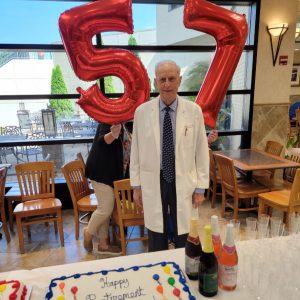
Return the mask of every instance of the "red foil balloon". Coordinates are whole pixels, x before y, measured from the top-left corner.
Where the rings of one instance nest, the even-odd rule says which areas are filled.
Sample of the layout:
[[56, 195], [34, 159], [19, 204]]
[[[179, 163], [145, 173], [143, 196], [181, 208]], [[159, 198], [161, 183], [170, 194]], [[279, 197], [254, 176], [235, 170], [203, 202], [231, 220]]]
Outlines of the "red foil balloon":
[[217, 117], [229, 85], [243, 50], [247, 35], [248, 30], [247, 23], [244, 16], [230, 11], [204, 0], [185, 0], [184, 11], [184, 23], [185, 27], [204, 32], [213, 36], [216, 40], [217, 45], [215, 55], [199, 92], [197, 96], [196, 101], [202, 109], [206, 126], [207, 125], [215, 129]]
[[106, 76], [114, 76], [118, 77], [123, 81], [124, 87], [124, 93], [121, 98], [114, 100], [109, 99], [100, 91], [99, 87], [95, 84], [85, 91], [80, 88], [77, 89], [81, 95], [80, 99], [77, 102], [86, 113], [97, 121], [111, 124], [123, 122], [133, 119], [134, 111], [138, 106], [149, 98], [150, 87], [147, 73], [142, 63], [132, 52], [121, 49], [96, 49], [92, 44], [92, 37], [97, 33], [108, 31], [117, 31], [133, 33], [131, 0], [101, 0], [90, 3], [74, 8], [63, 13], [59, 19], [59, 27], [64, 46], [68, 56], [71, 65], [76, 75], [81, 79], [87, 81], [91, 81]]

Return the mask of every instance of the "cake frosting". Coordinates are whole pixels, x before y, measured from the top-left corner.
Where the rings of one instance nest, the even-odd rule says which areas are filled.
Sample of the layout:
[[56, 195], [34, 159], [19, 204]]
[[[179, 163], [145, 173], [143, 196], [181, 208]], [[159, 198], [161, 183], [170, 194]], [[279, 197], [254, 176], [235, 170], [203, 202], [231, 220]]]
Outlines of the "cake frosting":
[[134, 266], [126, 269], [122, 268], [111, 270], [103, 270], [96, 272], [79, 273], [68, 276], [63, 276], [52, 279], [47, 293], [45, 298], [56, 300], [79, 299], [98, 300], [126, 300], [130, 299], [151, 300], [195, 300], [196, 298], [192, 294], [188, 284], [179, 266], [173, 262], [161, 262], [156, 264], [151, 264], [140, 266]]
[[0, 280], [0, 299], [11, 300], [28, 300], [30, 296], [30, 289], [28, 289], [28, 287], [17, 280]]

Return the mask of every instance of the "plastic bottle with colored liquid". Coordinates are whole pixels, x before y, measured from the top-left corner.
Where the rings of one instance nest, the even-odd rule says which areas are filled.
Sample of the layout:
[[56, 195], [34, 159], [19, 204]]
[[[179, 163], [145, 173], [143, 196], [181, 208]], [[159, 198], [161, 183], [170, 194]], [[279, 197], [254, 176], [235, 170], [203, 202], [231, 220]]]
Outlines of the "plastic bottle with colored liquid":
[[211, 217], [212, 235], [212, 239], [214, 250], [215, 255], [218, 260], [222, 250], [222, 241], [221, 241], [219, 225], [218, 216], [214, 215], [212, 216]]
[[227, 224], [226, 229], [226, 236], [224, 244], [222, 248], [221, 254], [219, 258], [219, 287], [223, 289], [228, 291], [236, 289], [237, 281], [238, 258], [234, 240], [234, 224]]

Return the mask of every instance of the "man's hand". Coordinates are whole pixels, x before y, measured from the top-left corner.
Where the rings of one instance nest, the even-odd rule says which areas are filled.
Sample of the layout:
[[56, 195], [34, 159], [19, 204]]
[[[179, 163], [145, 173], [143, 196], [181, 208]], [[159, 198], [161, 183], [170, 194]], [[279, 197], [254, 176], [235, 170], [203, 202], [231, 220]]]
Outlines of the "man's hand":
[[205, 198], [204, 199], [204, 194], [200, 193], [196, 193], [194, 192], [192, 197], [193, 207], [195, 207], [195, 208], [201, 205], [203, 202]]
[[142, 190], [140, 189], [133, 189], [133, 199], [137, 206], [141, 209], [143, 209], [142, 194]]

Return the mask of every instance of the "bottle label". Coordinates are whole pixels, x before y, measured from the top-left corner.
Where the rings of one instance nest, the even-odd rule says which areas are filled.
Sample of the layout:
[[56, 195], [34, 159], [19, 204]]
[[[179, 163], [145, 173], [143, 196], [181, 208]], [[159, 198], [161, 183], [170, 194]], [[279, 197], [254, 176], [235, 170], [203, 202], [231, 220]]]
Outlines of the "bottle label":
[[226, 252], [230, 255], [236, 252], [236, 247], [234, 246], [230, 246], [224, 245], [223, 247]]
[[206, 293], [213, 293], [217, 291], [218, 289], [218, 274], [216, 273], [209, 274], [205, 273], [203, 275], [203, 291]]
[[221, 242], [221, 240], [220, 235], [212, 235], [212, 239], [213, 243], [217, 243]]
[[238, 267], [237, 265], [233, 266], [227, 266], [219, 264], [219, 270], [220, 278], [219, 276], [220, 282], [221, 284], [228, 287], [232, 287], [236, 286], [237, 282], [237, 273]]
[[198, 275], [199, 265], [199, 257], [196, 257], [192, 258], [186, 255], [185, 256], [185, 270], [187, 274], [194, 276]]

